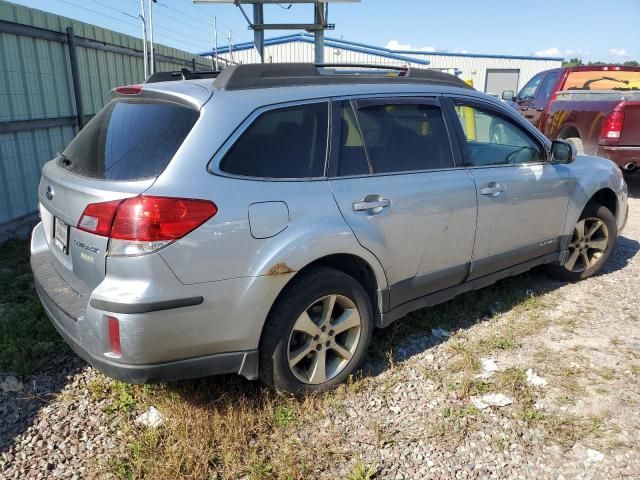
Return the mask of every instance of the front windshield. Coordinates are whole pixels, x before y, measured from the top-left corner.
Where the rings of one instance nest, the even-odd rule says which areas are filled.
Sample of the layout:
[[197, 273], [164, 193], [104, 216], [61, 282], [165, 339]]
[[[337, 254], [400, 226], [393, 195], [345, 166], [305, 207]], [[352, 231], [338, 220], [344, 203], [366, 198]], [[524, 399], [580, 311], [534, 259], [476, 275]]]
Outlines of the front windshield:
[[581, 71], [571, 72], [568, 76], [564, 88], [566, 90], [604, 90], [635, 91], [640, 90], [640, 71], [622, 71], [600, 70], [598, 71]]

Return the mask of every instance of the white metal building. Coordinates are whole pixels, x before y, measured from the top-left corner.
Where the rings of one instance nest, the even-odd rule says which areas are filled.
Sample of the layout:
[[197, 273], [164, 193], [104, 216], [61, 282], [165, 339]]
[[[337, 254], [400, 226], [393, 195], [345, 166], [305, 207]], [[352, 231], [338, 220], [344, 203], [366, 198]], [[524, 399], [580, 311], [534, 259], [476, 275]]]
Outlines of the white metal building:
[[[370, 63], [399, 66], [406, 65], [416, 67], [440, 69], [455, 73], [464, 80], [471, 80], [475, 89], [498, 95], [505, 90], [519, 91], [536, 73], [561, 66], [561, 58], [459, 53], [395, 50], [349, 41], [330, 38], [325, 38], [325, 63], [338, 63], [357, 64]], [[265, 62], [314, 62], [314, 36], [306, 33], [299, 33], [265, 39]], [[218, 47], [218, 56], [228, 61], [238, 63], [254, 63], [260, 60], [252, 42], [234, 45], [231, 50], [228, 46]], [[212, 55], [212, 51], [202, 55]]]

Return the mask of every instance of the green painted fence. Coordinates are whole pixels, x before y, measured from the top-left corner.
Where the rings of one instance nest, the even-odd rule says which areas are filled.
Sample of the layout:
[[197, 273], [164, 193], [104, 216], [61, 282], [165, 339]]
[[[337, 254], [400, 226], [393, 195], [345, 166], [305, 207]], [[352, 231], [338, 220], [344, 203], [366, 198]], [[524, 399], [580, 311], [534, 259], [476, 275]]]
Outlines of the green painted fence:
[[[75, 37], [81, 95], [85, 116], [92, 116], [103, 106], [109, 97], [110, 90], [116, 86], [143, 82], [143, 67], [142, 40], [89, 24], [0, 0], [0, 238], [9, 234], [24, 221], [31, 222], [38, 205], [36, 192], [42, 165], [68, 144], [77, 132], [76, 109], [67, 38], [67, 28], [72, 26]], [[191, 69], [194, 61], [198, 69], [210, 69], [211, 65], [207, 58], [197, 57], [187, 52], [156, 44], [154, 51], [156, 59], [156, 71], [178, 70], [184, 67]]]

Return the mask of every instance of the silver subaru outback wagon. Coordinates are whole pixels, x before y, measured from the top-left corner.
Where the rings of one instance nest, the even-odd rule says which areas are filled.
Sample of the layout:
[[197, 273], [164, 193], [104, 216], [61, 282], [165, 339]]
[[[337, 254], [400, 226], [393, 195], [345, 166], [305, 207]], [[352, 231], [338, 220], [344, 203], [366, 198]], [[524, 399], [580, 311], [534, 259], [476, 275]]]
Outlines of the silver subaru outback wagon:
[[627, 218], [627, 187], [618, 168], [608, 160], [576, 155], [570, 144], [549, 141], [507, 106], [445, 73], [413, 69], [356, 71], [305, 64], [233, 65], [213, 79], [171, 81], [116, 88], [112, 99], [56, 158], [44, 165], [39, 190], [40, 221], [31, 239], [31, 263], [42, 304], [57, 329], [79, 355], [105, 374], [129, 382], [153, 382], [228, 373], [258, 379], [281, 391], [301, 393], [329, 388], [348, 378], [364, 357], [373, 331], [416, 310], [544, 264], [554, 276], [570, 282], [594, 275], [606, 261]]

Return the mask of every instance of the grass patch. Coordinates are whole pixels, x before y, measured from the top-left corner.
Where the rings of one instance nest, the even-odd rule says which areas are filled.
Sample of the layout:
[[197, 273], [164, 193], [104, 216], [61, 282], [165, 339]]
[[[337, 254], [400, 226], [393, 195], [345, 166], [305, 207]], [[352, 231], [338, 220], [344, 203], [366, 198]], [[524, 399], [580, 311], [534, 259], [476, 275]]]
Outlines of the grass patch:
[[[317, 472], [330, 469], [337, 459], [349, 458], [354, 453], [337, 448], [345, 432], [335, 431], [331, 423], [323, 419], [336, 400], [349, 392], [347, 384], [331, 394], [312, 396], [301, 399], [284, 397], [234, 376], [224, 376], [148, 387], [127, 385], [122, 391], [118, 381], [106, 389], [101, 385], [93, 385], [90, 390], [108, 398], [113, 409], [129, 408], [128, 395], [134, 400], [136, 411], [143, 411], [153, 404], [165, 417], [165, 422], [157, 430], [131, 427], [126, 438], [129, 447], [124, 455], [114, 459], [106, 466], [107, 472], [121, 479], [137, 478], [154, 479], [179, 478], [198, 478], [298, 479], [317, 478]], [[300, 418], [307, 419], [309, 425], [325, 423], [320, 434], [310, 443], [307, 437], [310, 433], [303, 428], [299, 431], [296, 426]]]
[[455, 355], [453, 359], [448, 365], [448, 369], [451, 373], [466, 372], [470, 373], [479, 371], [481, 367], [481, 363], [479, 357], [478, 352], [473, 349], [473, 346], [459, 341], [454, 340], [447, 345], [449, 350], [453, 351]]
[[46, 365], [53, 354], [60, 351], [67, 351], [67, 347], [45, 314], [37, 296], [29, 263], [29, 243], [25, 240], [11, 240], [0, 245], [0, 370], [7, 370], [24, 377]]
[[442, 409], [441, 417], [428, 425], [428, 434], [430, 438], [456, 445], [460, 443], [468, 433], [475, 430], [480, 426], [484, 419], [482, 412], [474, 406], [466, 405], [450, 405]]
[[494, 380], [494, 384], [499, 391], [504, 392], [509, 396], [517, 400], [519, 404], [528, 406], [534, 404], [535, 400], [535, 395], [532, 387], [528, 384], [525, 371], [519, 368], [512, 367], [502, 371], [496, 372]]

